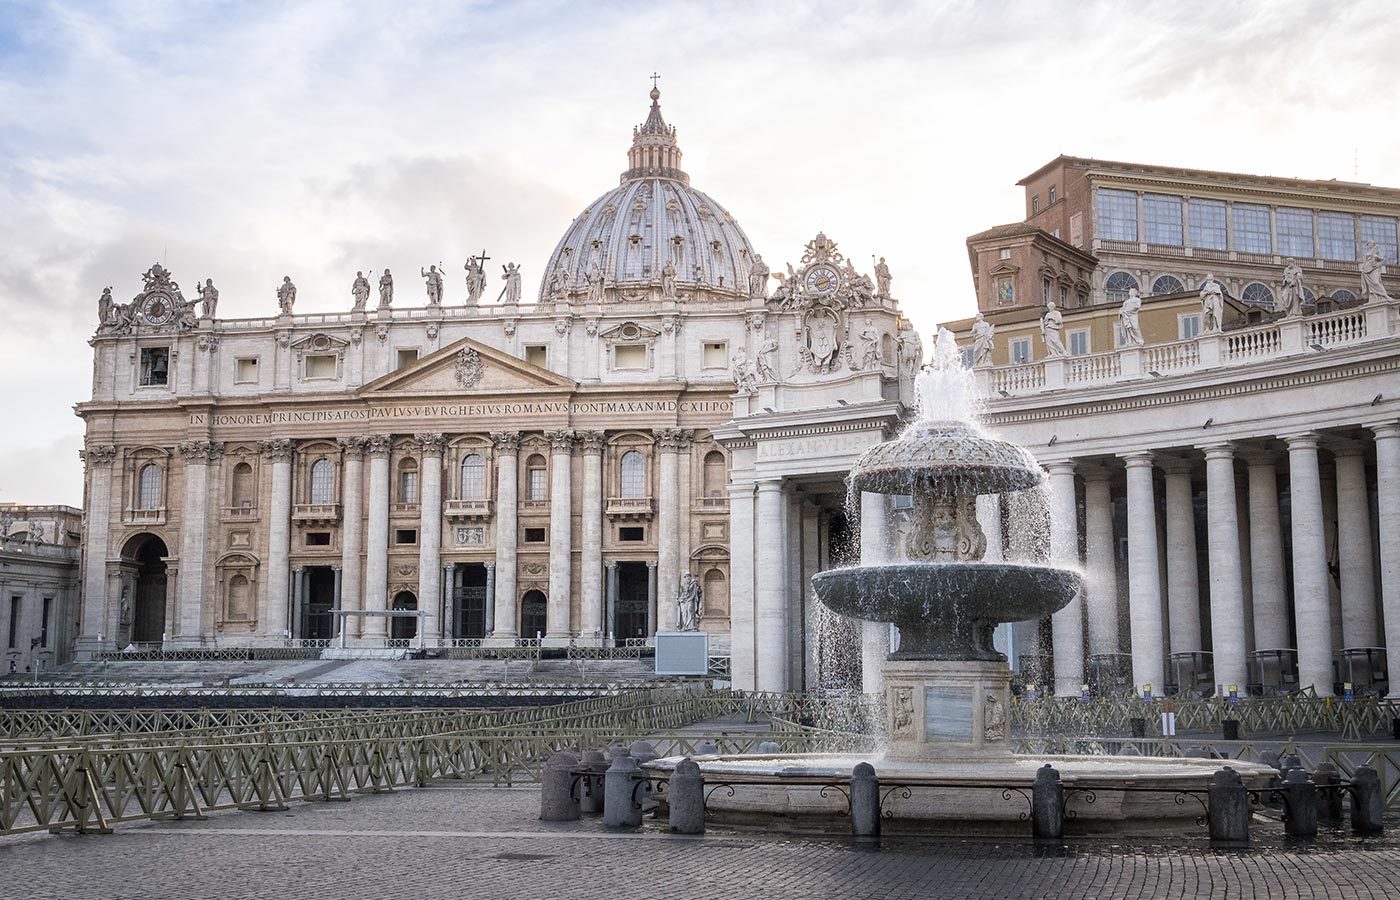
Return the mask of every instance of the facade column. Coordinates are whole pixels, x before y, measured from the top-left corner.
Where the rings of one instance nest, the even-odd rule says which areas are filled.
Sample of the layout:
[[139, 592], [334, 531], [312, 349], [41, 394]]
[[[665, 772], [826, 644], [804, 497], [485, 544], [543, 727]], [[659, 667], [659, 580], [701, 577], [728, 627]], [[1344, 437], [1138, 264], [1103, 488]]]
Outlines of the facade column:
[[1172, 653], [1195, 652], [1203, 650], [1200, 610], [1199, 578], [1191, 463], [1185, 460], [1166, 459], [1159, 462], [1165, 474], [1166, 556], [1168, 612], [1168, 643]]
[[[363, 436], [337, 439], [344, 458], [342, 485], [343, 510], [341, 576], [338, 605], [341, 610], [354, 611], [361, 610], [363, 574], [362, 560], [364, 537], [363, 460], [367, 440]], [[359, 637], [363, 623], [360, 617], [341, 616], [341, 631], [350, 636]]]
[[1294, 601], [1298, 647], [1299, 689], [1312, 687], [1318, 696], [1331, 696], [1333, 692], [1331, 622], [1318, 449], [1318, 436], [1313, 432], [1284, 437], [1289, 451]]
[[755, 627], [757, 674], [757, 690], [783, 692], [788, 691], [788, 645], [787, 562], [785, 558], [788, 542], [784, 529], [784, 497], [781, 479], [759, 481], [758, 487], [756, 535], [762, 535], [756, 546], [756, 566]]
[[[865, 566], [891, 562], [894, 555], [890, 546], [889, 517], [889, 503], [887, 495], [863, 491], [860, 500], [860, 564]], [[891, 626], [888, 622], [861, 621], [861, 634], [862, 692], [866, 694], [878, 694], [883, 696], [884, 688], [882, 667], [891, 650]]]
[[1153, 482], [1153, 457], [1149, 450], [1123, 455], [1127, 471], [1129, 566], [1128, 575], [1130, 628], [1134, 690], [1140, 692], [1149, 685], [1155, 697], [1160, 695], [1164, 674], [1160, 571], [1157, 535], [1155, 490]]
[[175, 643], [185, 645], [198, 645], [203, 643], [202, 615], [204, 600], [205, 566], [208, 523], [209, 463], [218, 460], [223, 453], [223, 444], [209, 441], [188, 441], [179, 443], [176, 448], [184, 463], [184, 493], [181, 511], [181, 535], [179, 581], [177, 593], [177, 621], [173, 630]]
[[440, 618], [442, 585], [440, 566], [443, 492], [442, 488], [443, 456], [446, 441], [443, 433], [421, 433], [414, 436], [420, 452], [419, 584], [419, 608], [428, 612], [421, 622], [423, 630], [422, 637], [427, 646], [436, 646], [442, 635]]
[[[372, 435], [367, 438], [367, 449], [370, 459], [368, 527], [363, 610], [367, 612], [383, 612], [387, 610], [390, 476], [390, 457], [392, 449], [391, 435]], [[362, 630], [363, 636], [374, 641], [387, 637], [387, 619], [383, 616], [370, 616], [365, 619]]]
[[603, 581], [602, 548], [603, 508], [602, 456], [605, 434], [601, 431], [584, 431], [579, 436], [583, 451], [583, 503], [581, 527], [580, 590], [581, 595], [580, 636], [600, 644], [603, 636]]
[[[82, 453], [87, 469], [88, 486], [86, 491], [83, 554], [82, 636], [76, 645], [79, 653], [101, 651], [106, 643], [118, 641], [119, 621], [107, 622], [107, 560], [109, 552], [112, 482], [112, 468], [118, 449], [113, 445], [91, 445]], [[8, 607], [8, 600], [0, 596], [0, 602]]]
[[305, 568], [301, 566], [292, 567], [291, 621], [289, 630], [293, 639], [305, 638], [302, 626], [305, 620], [304, 609], [306, 586], [306, 577]]
[[677, 627], [677, 611], [673, 602], [679, 586], [681, 569], [679, 528], [680, 524], [679, 454], [689, 449], [692, 433], [681, 429], [665, 428], [656, 431], [657, 445], [660, 457], [658, 487], [659, 498], [657, 520], [658, 578], [659, 613], [658, 631], [674, 631]]
[[1243, 696], [1248, 679], [1246, 655], [1246, 622], [1234, 462], [1234, 448], [1228, 444], [1214, 444], [1203, 447], [1206, 459], [1210, 603], [1214, 680], [1227, 695], [1233, 685]]
[[496, 565], [493, 561], [484, 563], [486, 578], [486, 611], [484, 625], [485, 636], [490, 637], [494, 636], [496, 598]]
[[[1080, 568], [1075, 468], [1073, 460], [1049, 463], [1050, 543], [1050, 561], [1052, 565]], [[1083, 643], [1083, 599], [1080, 590], [1067, 605], [1052, 615], [1053, 645], [1056, 697], [1078, 697], [1085, 678]]]
[[[1400, 422], [1388, 422], [1369, 426], [1375, 435], [1378, 478], [1378, 523], [1381, 582], [1382, 616], [1388, 663], [1392, 671], [1400, 664]], [[1392, 688], [1392, 694], [1400, 694], [1400, 689]]]
[[648, 579], [647, 583], [648, 587], [647, 628], [648, 637], [654, 636], [658, 629], [658, 565], [656, 561], [646, 561]]
[[520, 443], [520, 433], [516, 431], [492, 433], [497, 469], [495, 532], [496, 554], [495, 566], [496, 578], [495, 612], [493, 638], [514, 642], [517, 636], [517, 557], [518, 525], [518, 454]]
[[1359, 445], [1334, 449], [1337, 488], [1338, 540], [1342, 618], [1342, 646], [1348, 648], [1379, 647], [1380, 636], [1376, 612], [1375, 576], [1369, 497], [1366, 478], [1365, 460]]
[[1272, 455], [1260, 454], [1247, 457], [1248, 472], [1249, 526], [1253, 623], [1256, 650], [1288, 649], [1292, 646], [1289, 636], [1284, 557], [1276, 464]]
[[1110, 473], [1099, 467], [1084, 469], [1082, 474], [1085, 484], [1085, 538], [1088, 639], [1090, 655], [1116, 654], [1120, 652], [1118, 602], [1118, 588]]
[[291, 439], [283, 439], [259, 441], [260, 450], [272, 469], [271, 501], [268, 513], [268, 536], [267, 621], [265, 631], [268, 637], [278, 642], [284, 637], [290, 637], [289, 618], [289, 586], [290, 522], [292, 497], [291, 464], [293, 445]]
[[755, 609], [754, 602], [755, 568], [754, 522], [755, 492], [753, 483], [730, 483], [727, 487], [729, 503], [731, 578], [730, 609], [731, 643], [731, 680], [734, 687], [741, 690], [754, 690], [756, 683]]
[[605, 631], [606, 639], [614, 642], [612, 646], [616, 646], [616, 608], [618, 593], [618, 563], [613, 560], [609, 560], [605, 563], [606, 585], [606, 610]]
[[[332, 611], [338, 611], [342, 609], [343, 572], [341, 565], [332, 565], [333, 579], [333, 592]], [[338, 637], [339, 630], [344, 624], [344, 617], [332, 614], [332, 632], [330, 636], [332, 640]]]
[[566, 646], [573, 630], [571, 618], [572, 596], [572, 450], [575, 439], [574, 431], [563, 429], [544, 432], [552, 447], [551, 461], [549, 587], [546, 640], [553, 646]]

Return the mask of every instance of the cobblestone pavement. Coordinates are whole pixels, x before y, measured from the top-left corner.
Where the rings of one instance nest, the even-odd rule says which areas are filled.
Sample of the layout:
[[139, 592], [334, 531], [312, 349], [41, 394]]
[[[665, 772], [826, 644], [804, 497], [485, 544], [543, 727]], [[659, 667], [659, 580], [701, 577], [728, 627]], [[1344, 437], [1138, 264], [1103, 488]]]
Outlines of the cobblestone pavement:
[[1303, 846], [1272, 838], [1248, 851], [1212, 851], [1196, 836], [1122, 842], [1082, 839], [1066, 845], [1036, 846], [1028, 840], [887, 840], [875, 847], [840, 839], [797, 838], [749, 832], [713, 831], [701, 837], [672, 836], [650, 822], [638, 831], [608, 832], [596, 818], [574, 823], [538, 822], [538, 789], [446, 785], [356, 798], [348, 803], [300, 803], [278, 813], [224, 812], [200, 821], [123, 824], [107, 836], [30, 836], [0, 840], [0, 895], [16, 898], [346, 898], [399, 896], [417, 898], [723, 898], [1086, 897], [1264, 897], [1395, 897], [1400, 879], [1400, 837], [1361, 840], [1340, 831]]

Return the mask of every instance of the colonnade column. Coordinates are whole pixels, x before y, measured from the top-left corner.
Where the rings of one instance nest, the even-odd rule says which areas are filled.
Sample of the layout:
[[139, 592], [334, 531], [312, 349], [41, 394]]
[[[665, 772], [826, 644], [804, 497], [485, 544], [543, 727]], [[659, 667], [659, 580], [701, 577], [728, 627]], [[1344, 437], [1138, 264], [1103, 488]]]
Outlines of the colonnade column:
[[[1078, 521], [1074, 462], [1060, 461], [1048, 464], [1049, 477], [1050, 529], [1050, 563], [1079, 569]], [[1083, 646], [1083, 608], [1082, 591], [1078, 591], [1068, 604], [1052, 615], [1053, 646], [1056, 696], [1079, 697], [1085, 674]]]
[[[343, 513], [340, 609], [347, 611], [359, 611], [362, 603], [362, 558], [364, 538], [363, 473], [363, 458], [367, 440], [362, 436], [337, 439], [344, 458], [342, 489]], [[359, 636], [363, 623], [359, 617], [341, 616], [339, 626], [346, 636]]]
[[607, 639], [616, 641], [616, 606], [618, 594], [618, 563], [613, 560], [608, 560], [605, 564], [606, 586], [606, 603], [605, 632]]
[[[860, 565], [867, 566], [891, 562], [893, 555], [889, 543], [889, 509], [887, 495], [862, 491], [860, 515]], [[891, 626], [886, 622], [861, 621], [862, 692], [869, 694], [884, 694], [882, 666], [890, 651]]]
[[1164, 676], [1160, 570], [1157, 537], [1155, 490], [1153, 482], [1153, 458], [1151, 452], [1143, 451], [1124, 455], [1127, 473], [1129, 565], [1129, 610], [1134, 691], [1139, 691], [1149, 685], [1154, 695], [1160, 694]]
[[259, 441], [260, 452], [271, 464], [271, 498], [268, 520], [269, 545], [268, 549], [267, 618], [265, 633], [274, 640], [289, 636], [289, 572], [291, 496], [291, 462], [293, 447], [291, 439], [282, 439]]
[[1118, 592], [1110, 478], [1108, 470], [1095, 467], [1081, 471], [1085, 486], [1085, 539], [1088, 639], [1090, 655], [1119, 653]]
[[182, 518], [179, 579], [177, 595], [177, 620], [174, 632], [175, 642], [183, 644], [201, 644], [204, 631], [202, 617], [208, 520], [209, 464], [221, 457], [224, 444], [210, 441], [189, 441], [178, 444], [176, 448], [184, 463], [184, 493], [181, 514]]
[[1284, 558], [1276, 465], [1273, 455], [1260, 454], [1247, 457], [1248, 474], [1249, 530], [1254, 639], [1256, 651], [1290, 648]]
[[1376, 610], [1374, 562], [1365, 462], [1360, 446], [1347, 446], [1334, 449], [1337, 491], [1338, 532], [1337, 543], [1339, 558], [1343, 647], [1376, 647], [1380, 639]]
[[491, 433], [495, 450], [497, 471], [495, 530], [496, 558], [495, 564], [496, 580], [493, 638], [513, 641], [517, 636], [517, 552], [518, 530], [518, 454], [521, 435], [516, 431]]
[[1159, 460], [1165, 476], [1166, 546], [1168, 617], [1168, 643], [1172, 653], [1203, 651], [1200, 616], [1200, 593], [1191, 462], [1179, 459]]
[[1400, 663], [1400, 423], [1388, 422], [1370, 426], [1375, 436], [1378, 477], [1378, 508], [1379, 556], [1381, 567], [1382, 614], [1388, 663], [1393, 672]]
[[788, 655], [787, 562], [784, 557], [788, 544], [783, 528], [785, 499], [781, 479], [771, 479], [758, 482], [756, 537], [756, 566], [755, 627], [757, 675], [756, 690], [786, 692], [788, 688]]
[[421, 622], [424, 632], [423, 637], [428, 646], [435, 646], [442, 636], [440, 615], [442, 586], [440, 563], [442, 528], [442, 480], [445, 437], [442, 433], [420, 433], [415, 436], [421, 454], [420, 465], [421, 478], [419, 540], [419, 609], [428, 612]]
[[493, 561], [484, 563], [486, 578], [486, 606], [485, 619], [483, 626], [485, 636], [489, 637], [494, 636], [496, 596], [496, 565]]
[[604, 433], [600, 431], [584, 431], [579, 436], [583, 451], [583, 503], [581, 529], [580, 589], [581, 593], [580, 636], [597, 641], [603, 637], [603, 601], [602, 537], [603, 515], [602, 453]]
[[575, 439], [574, 431], [566, 429], [544, 432], [552, 447], [551, 461], [549, 587], [546, 639], [558, 647], [567, 644], [572, 632], [571, 612], [572, 590], [572, 449]]
[[[367, 437], [367, 448], [370, 458], [368, 527], [363, 610], [367, 612], [383, 612], [387, 609], [389, 521], [389, 466], [392, 444], [391, 436], [380, 434]], [[372, 639], [386, 638], [386, 618], [382, 616], [366, 617], [362, 631], [364, 637]]]
[[756, 681], [755, 596], [754, 485], [750, 483], [732, 483], [728, 485], [731, 561], [730, 617], [731, 623], [731, 679], [735, 688], [742, 690], [755, 690]]
[[659, 631], [674, 631], [677, 626], [677, 610], [673, 602], [679, 585], [681, 568], [679, 527], [680, 521], [679, 454], [690, 446], [691, 433], [680, 429], [666, 428], [657, 430], [657, 445], [660, 456], [658, 487], [659, 499], [657, 521]]
[[1333, 694], [1331, 621], [1318, 450], [1318, 435], [1310, 432], [1285, 437], [1289, 451], [1294, 600], [1298, 646], [1299, 688], [1305, 690], [1311, 686], [1320, 697]]
[[1203, 447], [1206, 459], [1209, 562], [1210, 608], [1215, 681], [1227, 693], [1233, 684], [1242, 693], [1247, 682], [1245, 610], [1233, 446], [1227, 444], [1214, 444]]
[[647, 633], [649, 637], [654, 635], [658, 629], [658, 565], [655, 560], [645, 562], [647, 569]]
[[[103, 649], [101, 644], [118, 639], [119, 621], [114, 619], [111, 634], [107, 633], [107, 558], [109, 554], [109, 524], [111, 512], [112, 466], [117, 454], [115, 445], [93, 445], [86, 448], [83, 458], [87, 468], [88, 487], [86, 496], [85, 529], [83, 544], [84, 564], [82, 607], [82, 636], [78, 644], [80, 650], [85, 645], [95, 651]], [[115, 604], [111, 607], [119, 613]]]

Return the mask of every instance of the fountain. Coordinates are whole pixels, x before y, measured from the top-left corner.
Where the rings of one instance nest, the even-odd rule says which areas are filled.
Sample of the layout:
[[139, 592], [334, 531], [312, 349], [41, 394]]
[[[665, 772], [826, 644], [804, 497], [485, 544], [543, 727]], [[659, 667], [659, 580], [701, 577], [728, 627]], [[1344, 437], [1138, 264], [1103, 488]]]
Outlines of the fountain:
[[[1073, 569], [1033, 563], [984, 561], [987, 543], [976, 514], [976, 497], [1028, 491], [1041, 485], [1045, 473], [1028, 450], [988, 435], [977, 422], [978, 399], [972, 373], [963, 367], [952, 335], [943, 329], [936, 340], [933, 359], [915, 378], [920, 417], [895, 439], [872, 447], [857, 460], [847, 480], [854, 510], [864, 492], [912, 497], [912, 525], [901, 549], [906, 561], [879, 565], [857, 565], [820, 572], [811, 582], [817, 598], [831, 610], [851, 618], [897, 625], [899, 644], [882, 666], [886, 751], [876, 755], [805, 754], [698, 757], [705, 779], [752, 786], [711, 799], [711, 816], [739, 824], [822, 828], [839, 810], [831, 785], [848, 784], [854, 764], [871, 761], [883, 783], [900, 786], [887, 800], [886, 811], [895, 824], [915, 831], [1024, 828], [1025, 800], [1037, 768], [1048, 761], [1060, 772], [1079, 826], [1090, 830], [1166, 823], [1199, 815], [1201, 809], [1180, 791], [1204, 789], [1220, 763], [1207, 759], [1016, 755], [1010, 751], [1011, 669], [991, 640], [997, 624], [1043, 618], [1066, 606], [1084, 586]], [[1232, 763], [1251, 787], [1264, 786], [1275, 770], [1247, 763]], [[648, 767], [667, 773], [679, 759], [650, 762]]]

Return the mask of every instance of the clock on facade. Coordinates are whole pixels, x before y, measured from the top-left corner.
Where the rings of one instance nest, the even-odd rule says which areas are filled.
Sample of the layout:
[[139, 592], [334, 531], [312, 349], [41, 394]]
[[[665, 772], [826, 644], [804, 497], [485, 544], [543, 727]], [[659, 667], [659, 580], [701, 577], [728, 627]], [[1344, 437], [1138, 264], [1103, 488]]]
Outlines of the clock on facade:
[[172, 319], [174, 312], [174, 307], [170, 297], [161, 293], [151, 293], [146, 296], [141, 305], [141, 311], [144, 318], [149, 324], [157, 326], [164, 325]]
[[804, 280], [806, 290], [812, 293], [821, 294], [829, 294], [834, 292], [838, 285], [838, 273], [834, 268], [824, 265], [820, 265], [811, 267], [807, 272]]

